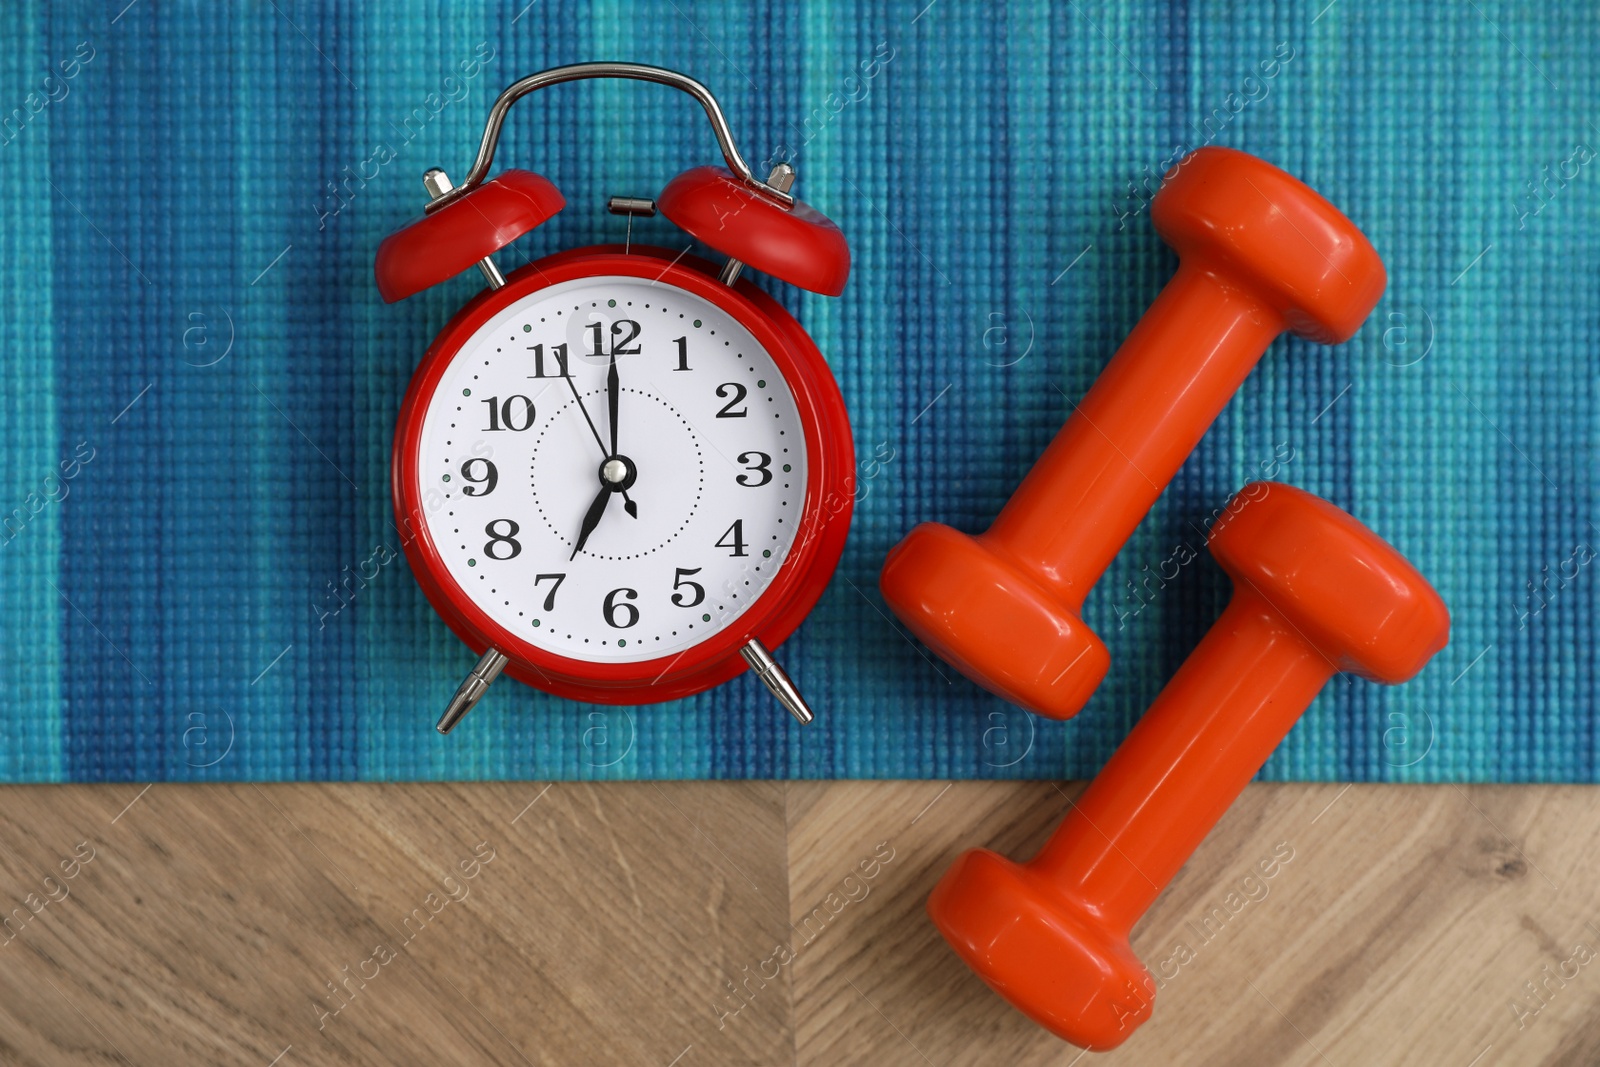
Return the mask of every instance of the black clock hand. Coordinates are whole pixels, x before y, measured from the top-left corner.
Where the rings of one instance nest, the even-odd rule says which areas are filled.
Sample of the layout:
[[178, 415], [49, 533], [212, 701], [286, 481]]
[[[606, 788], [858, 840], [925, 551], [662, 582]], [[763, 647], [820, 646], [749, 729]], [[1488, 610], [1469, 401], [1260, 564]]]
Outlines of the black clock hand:
[[608, 407], [610, 435], [610, 449], [609, 456], [615, 456], [619, 454], [618, 443], [618, 402], [619, 384], [616, 361], [616, 354], [613, 350], [610, 359], [607, 382], [608, 396]]
[[588, 509], [583, 519], [578, 538], [569, 560], [575, 559], [578, 552], [582, 550], [590, 536], [599, 523], [613, 489], [608, 485], [602, 483], [598, 494]]
[[598, 445], [601, 450], [603, 458], [607, 458], [614, 453], [607, 451], [604, 443], [586, 409], [576, 387], [574, 379], [569, 376], [565, 376], [576, 402]]
[[[573, 378], [564, 375], [582, 414], [604, 458], [613, 458], [616, 454], [615, 449], [609, 452], [586, 408], [578, 391]], [[620, 490], [625, 502], [625, 509], [631, 517], [637, 519], [637, 507], [625, 490]], [[613, 398], [612, 420], [613, 434], [615, 433], [615, 411]], [[615, 380], [614, 365], [610, 377], [613, 384]], [[614, 399], [616, 390], [613, 386], [610, 391]]]
[[[621, 455], [618, 448], [618, 426], [619, 386], [615, 352], [612, 352], [608, 372], [608, 408], [611, 448], [610, 457]], [[626, 489], [621, 489], [625, 509], [630, 516], [637, 519], [637, 506], [628, 495]]]

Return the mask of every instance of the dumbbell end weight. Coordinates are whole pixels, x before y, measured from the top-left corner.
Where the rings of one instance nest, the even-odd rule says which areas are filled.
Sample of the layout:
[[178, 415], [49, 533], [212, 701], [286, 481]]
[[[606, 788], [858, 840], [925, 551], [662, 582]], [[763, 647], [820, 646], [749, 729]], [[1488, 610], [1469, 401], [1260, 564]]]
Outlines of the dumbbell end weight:
[[1066, 719], [1082, 708], [1109, 669], [1109, 653], [1100, 639], [1059, 597], [986, 542], [985, 536], [970, 536], [936, 523], [923, 523], [913, 529], [887, 556], [880, 578], [880, 588], [892, 610], [921, 641], [967, 677], [1009, 701], [1049, 718]]
[[[1330, 673], [1346, 671], [1382, 685], [1399, 685], [1413, 678], [1449, 641], [1450, 612], [1438, 593], [1404, 556], [1358, 520], [1331, 503], [1296, 487], [1274, 482], [1254, 482], [1236, 494], [1214, 526], [1208, 541], [1209, 551], [1233, 581], [1236, 598], [1243, 594], [1258, 597], [1283, 619], [1282, 624], [1321, 659]], [[1274, 738], [1260, 757], [1264, 761], [1276, 742]]]
[[939, 930], [963, 961], [1001, 996], [1041, 1026], [1071, 1044], [1102, 1052], [1121, 1044], [1152, 1012], [1154, 983], [1124, 935], [1117, 934], [1083, 902], [1066, 898], [1034, 870], [985, 849], [964, 852], [931, 893], [926, 910]]
[[1210, 145], [1187, 156], [1167, 174], [1151, 208], [1152, 225], [1180, 259], [1248, 290], [1262, 305], [1274, 309], [1290, 332], [1318, 344], [1340, 344], [1354, 336], [1379, 300], [1388, 282], [1380, 255], [1357, 226], [1325, 198], [1288, 173], [1246, 152]]

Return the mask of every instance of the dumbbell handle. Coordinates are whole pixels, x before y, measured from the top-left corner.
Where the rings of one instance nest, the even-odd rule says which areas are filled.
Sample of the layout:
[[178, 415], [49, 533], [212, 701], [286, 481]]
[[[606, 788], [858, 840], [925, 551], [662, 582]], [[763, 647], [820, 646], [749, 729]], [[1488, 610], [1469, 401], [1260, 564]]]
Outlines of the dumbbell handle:
[[1130, 931], [1263, 764], [1334, 672], [1334, 665], [1299, 635], [1255, 591], [1239, 588], [1227, 608], [1076, 803], [1047, 844], [1028, 866], [1069, 898], [1083, 903], [1123, 935]]
[[1117, 352], [981, 539], [1020, 563], [1078, 612], [1086, 595], [1285, 324], [1280, 314], [1241, 288], [1209, 272], [1205, 264], [1185, 260]]

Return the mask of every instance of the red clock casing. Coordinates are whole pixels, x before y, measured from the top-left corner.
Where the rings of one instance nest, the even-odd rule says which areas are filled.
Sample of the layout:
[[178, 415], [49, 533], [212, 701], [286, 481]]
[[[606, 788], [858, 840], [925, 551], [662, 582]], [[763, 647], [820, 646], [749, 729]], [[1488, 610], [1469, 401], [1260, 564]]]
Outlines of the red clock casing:
[[[815, 343], [780, 304], [746, 279], [729, 286], [718, 279], [715, 266], [697, 258], [654, 247], [605, 245], [563, 251], [528, 264], [508, 276], [504, 288], [485, 290], [461, 309], [435, 338], [411, 382], [398, 419], [391, 466], [393, 500], [408, 564], [432, 606], [462, 641], [480, 655], [492, 646], [510, 657], [504, 672], [528, 685], [570, 699], [609, 704], [643, 704], [691, 696], [747, 670], [739, 648], [753, 637], [772, 649], [788, 637], [815, 604], [833, 574], [846, 540], [854, 498], [854, 453], [846, 409], [835, 379]], [[631, 663], [599, 663], [560, 656], [531, 645], [481, 610], [447, 571], [429, 532], [423, 500], [418, 448], [425, 414], [445, 371], [466, 342], [495, 315], [517, 301], [553, 284], [595, 276], [646, 278], [677, 287], [716, 305], [743, 325], [769, 353], [795, 396], [807, 448], [807, 485], [795, 542], [763, 594], [722, 631], [676, 655]]]

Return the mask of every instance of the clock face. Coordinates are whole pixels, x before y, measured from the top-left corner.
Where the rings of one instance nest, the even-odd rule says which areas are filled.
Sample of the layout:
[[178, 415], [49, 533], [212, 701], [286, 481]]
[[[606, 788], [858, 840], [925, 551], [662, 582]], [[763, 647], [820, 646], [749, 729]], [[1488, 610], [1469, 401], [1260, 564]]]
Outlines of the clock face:
[[620, 663], [671, 657], [731, 626], [766, 589], [794, 545], [805, 501], [808, 455], [795, 397], [774, 361], [744, 326], [716, 304], [664, 282], [624, 276], [600, 276], [553, 284], [514, 303], [477, 330], [450, 361], [425, 410], [417, 451], [421, 508], [436, 551], [455, 583], [496, 623], [538, 649], [572, 659]]

